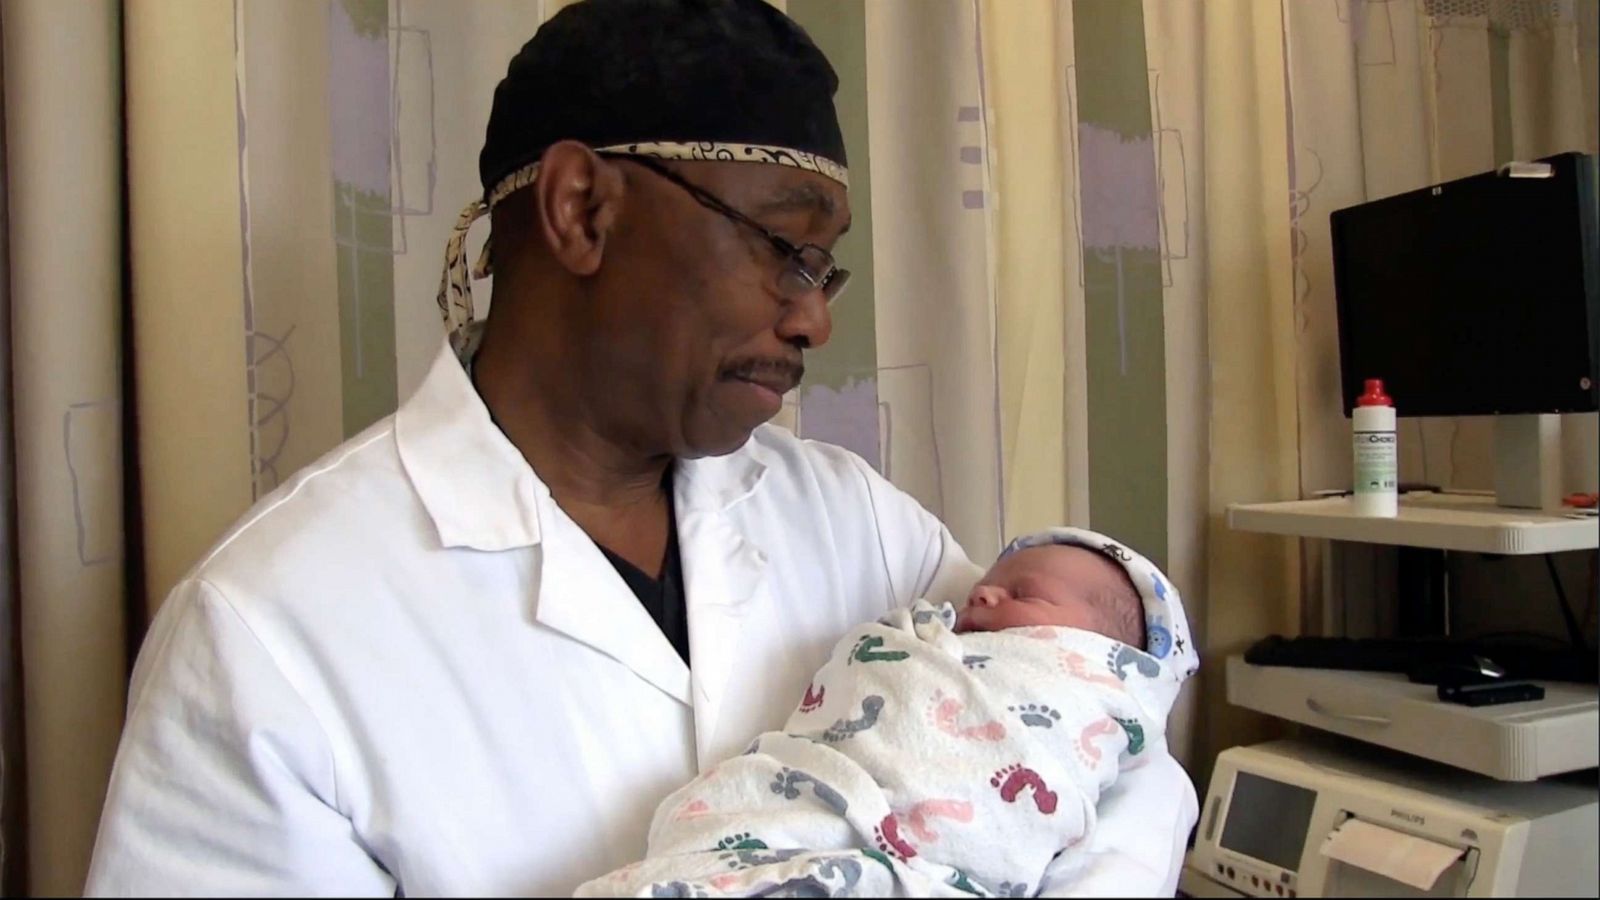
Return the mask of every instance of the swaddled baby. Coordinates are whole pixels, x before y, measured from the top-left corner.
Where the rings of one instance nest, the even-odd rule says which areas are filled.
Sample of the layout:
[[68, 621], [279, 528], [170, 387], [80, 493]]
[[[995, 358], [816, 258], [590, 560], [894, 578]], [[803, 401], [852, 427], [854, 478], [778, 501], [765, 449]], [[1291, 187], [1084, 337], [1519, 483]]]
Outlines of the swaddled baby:
[[1077, 529], [1057, 529], [1014, 542], [973, 590], [962, 610], [920, 602], [848, 633], [813, 681], [784, 730], [760, 735], [746, 753], [705, 772], [661, 804], [651, 825], [647, 859], [582, 886], [578, 896], [1028, 896], [1037, 892], [1051, 864], [1083, 843], [1095, 825], [1095, 803], [1119, 773], [1164, 750], [1165, 721], [1182, 682], [1198, 667], [1177, 592], [1148, 560], [1100, 534]]

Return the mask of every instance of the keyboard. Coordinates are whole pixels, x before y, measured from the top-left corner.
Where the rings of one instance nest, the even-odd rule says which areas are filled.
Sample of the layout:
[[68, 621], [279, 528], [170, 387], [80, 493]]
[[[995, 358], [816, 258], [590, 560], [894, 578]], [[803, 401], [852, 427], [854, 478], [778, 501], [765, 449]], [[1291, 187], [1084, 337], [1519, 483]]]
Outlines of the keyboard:
[[1485, 668], [1479, 660], [1488, 661], [1504, 678], [1600, 684], [1600, 656], [1595, 651], [1503, 640], [1462, 640], [1443, 638], [1401, 639], [1363, 639], [1320, 637], [1287, 638], [1275, 635], [1261, 640], [1247, 650], [1243, 658], [1252, 665], [1399, 673], [1427, 683], [1437, 683], [1438, 672], [1453, 670], [1477, 670]]

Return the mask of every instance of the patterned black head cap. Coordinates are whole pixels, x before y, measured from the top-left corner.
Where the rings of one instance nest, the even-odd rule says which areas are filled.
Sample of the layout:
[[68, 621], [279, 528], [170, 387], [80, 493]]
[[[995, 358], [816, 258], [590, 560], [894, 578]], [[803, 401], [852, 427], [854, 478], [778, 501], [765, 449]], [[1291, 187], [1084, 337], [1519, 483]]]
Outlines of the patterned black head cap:
[[503, 179], [540, 156], [552, 143], [573, 138], [596, 148], [682, 146], [686, 157], [696, 150], [706, 157], [795, 164], [840, 179], [846, 164], [844, 144], [832, 100], [839, 82], [827, 59], [797, 24], [762, 0], [584, 0], [562, 10], [543, 25], [514, 58], [496, 91], [479, 167], [486, 198]]
[[475, 316], [470, 280], [492, 274], [488, 245], [473, 268], [466, 263], [468, 229], [509, 194], [535, 182], [542, 153], [557, 141], [576, 140], [602, 151], [670, 159], [721, 160], [786, 165], [815, 172], [848, 187], [844, 142], [832, 100], [839, 81], [827, 59], [797, 24], [762, 0], [582, 0], [561, 11], [542, 26], [513, 59], [495, 94], [479, 167], [484, 193], [462, 212], [446, 246], [445, 265], [437, 298], [447, 331], [459, 351], [467, 345]]

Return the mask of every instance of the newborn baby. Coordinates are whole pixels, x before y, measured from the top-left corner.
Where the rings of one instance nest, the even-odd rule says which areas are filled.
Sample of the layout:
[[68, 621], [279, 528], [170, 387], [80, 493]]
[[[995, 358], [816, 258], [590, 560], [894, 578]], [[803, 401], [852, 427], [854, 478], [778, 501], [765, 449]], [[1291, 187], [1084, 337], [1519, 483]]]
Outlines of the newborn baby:
[[1073, 544], [1048, 543], [1019, 548], [1003, 556], [974, 587], [956, 624], [956, 632], [992, 631], [1031, 626], [1071, 627], [1094, 632], [1132, 646], [1143, 647], [1145, 630], [1142, 601], [1126, 570], [1102, 552]]
[[781, 732], [762, 734], [745, 754], [712, 768], [666, 799], [652, 821], [647, 859], [582, 886], [578, 896], [1027, 896], [1038, 892], [1048, 874], [1072, 870], [1072, 852], [1094, 828], [1096, 802], [1121, 772], [1164, 750], [1165, 720], [1182, 682], [1197, 666], [1177, 592], [1149, 561], [1096, 532], [1062, 528], [1015, 541], [975, 587], [962, 610], [920, 602], [845, 635]]

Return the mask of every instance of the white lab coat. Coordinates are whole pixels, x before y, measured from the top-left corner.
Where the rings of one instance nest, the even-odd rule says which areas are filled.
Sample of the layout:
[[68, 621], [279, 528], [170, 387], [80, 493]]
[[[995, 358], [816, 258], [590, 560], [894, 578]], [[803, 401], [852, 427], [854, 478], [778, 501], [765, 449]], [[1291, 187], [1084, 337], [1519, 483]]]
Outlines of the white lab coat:
[[[141, 652], [87, 888], [89, 894], [171, 894], [564, 895], [581, 882], [642, 856], [647, 825], [658, 802], [702, 768], [741, 749], [759, 731], [779, 727], [835, 640], [849, 627], [923, 595], [962, 596], [978, 572], [938, 521], [848, 452], [765, 427], [733, 455], [681, 463], [674, 485], [694, 668], [686, 666], [615, 571], [493, 424], [456, 359], [445, 346], [418, 392], [393, 416], [345, 444], [260, 503], [174, 591], [156, 618]], [[1086, 856], [1089, 888], [1170, 893], [1194, 806], [1193, 789], [1168, 757], [1142, 773], [1150, 784], [1119, 813], [1112, 796], [1099, 829], [1126, 842]]]

